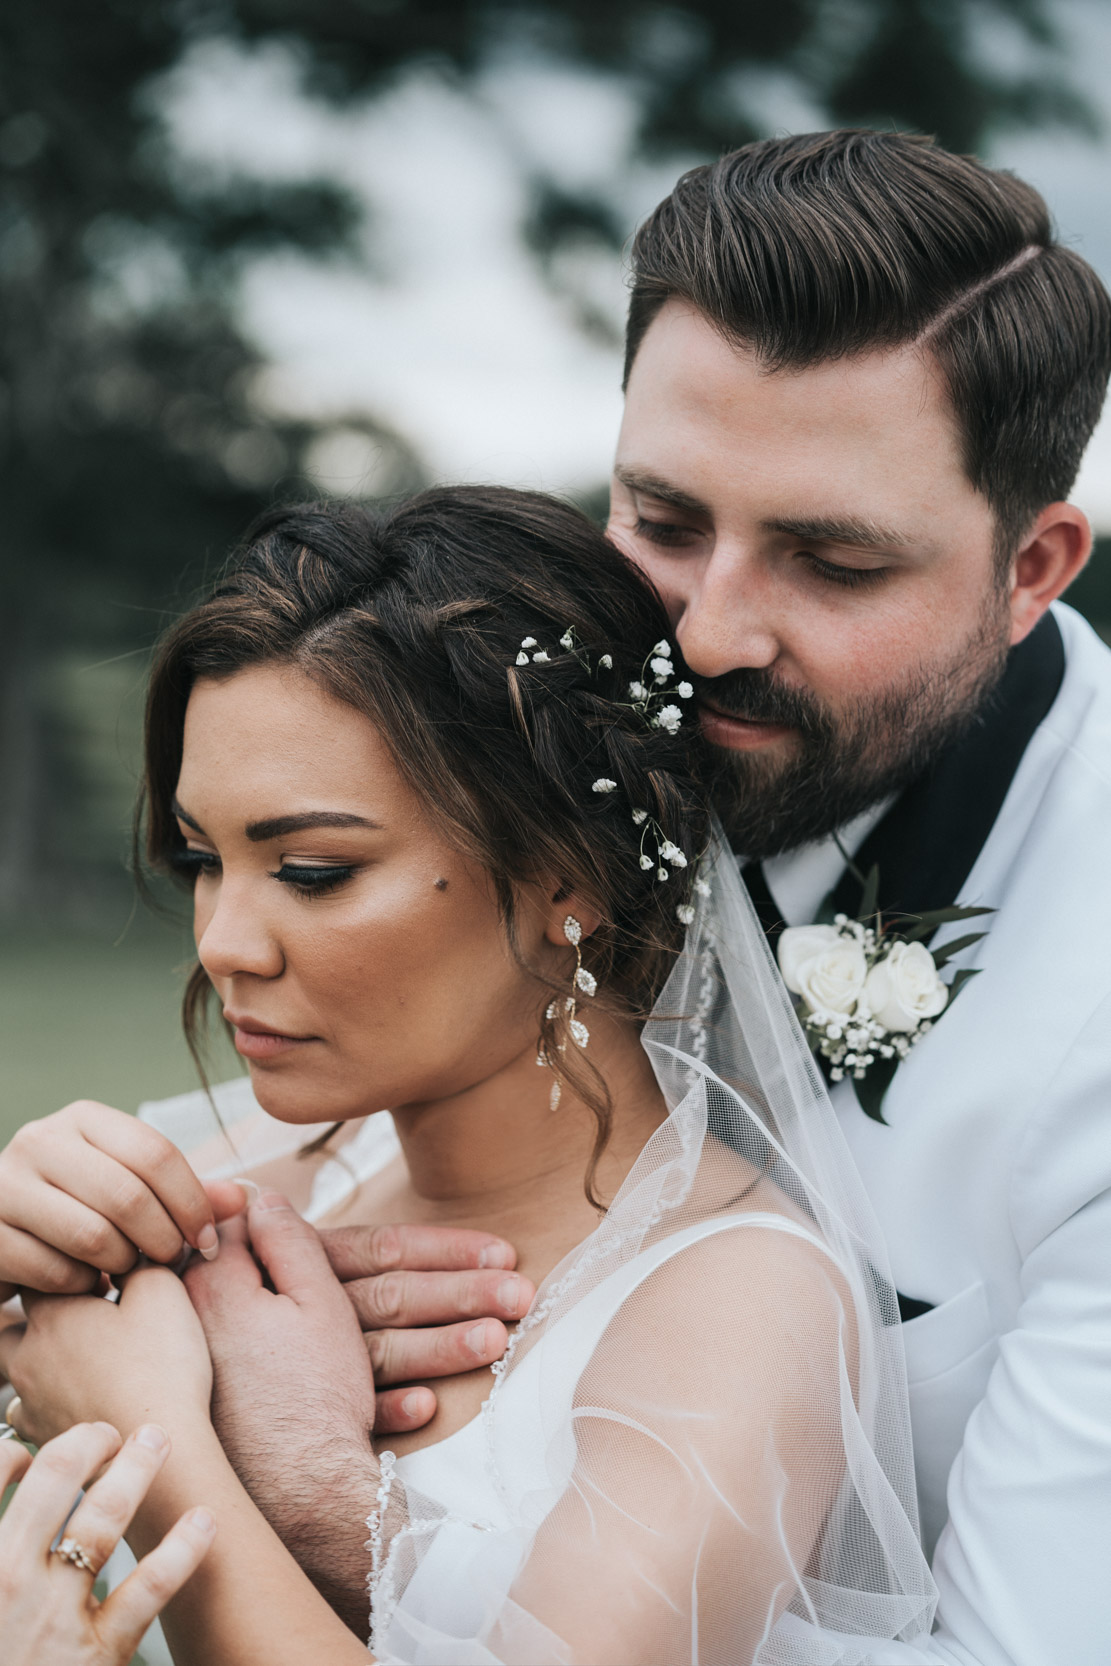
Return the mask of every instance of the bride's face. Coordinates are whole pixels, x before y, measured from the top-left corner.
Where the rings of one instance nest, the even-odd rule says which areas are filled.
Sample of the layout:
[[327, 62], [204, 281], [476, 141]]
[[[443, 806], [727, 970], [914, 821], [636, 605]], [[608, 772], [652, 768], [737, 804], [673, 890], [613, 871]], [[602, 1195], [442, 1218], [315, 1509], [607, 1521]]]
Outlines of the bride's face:
[[[261, 1104], [274, 1115], [296, 1123], [346, 1119], [379, 1109], [443, 1098], [484, 1080], [535, 1046], [539, 1015], [548, 994], [511, 954], [488, 875], [453, 849], [404, 781], [374, 724], [292, 668], [264, 665], [221, 680], [199, 680], [188, 702], [176, 809], [196, 873], [195, 932], [199, 956], [223, 1004]], [[519, 896], [519, 936], [524, 958], [533, 965], [559, 953], [544, 941], [550, 907], [540, 886]]]

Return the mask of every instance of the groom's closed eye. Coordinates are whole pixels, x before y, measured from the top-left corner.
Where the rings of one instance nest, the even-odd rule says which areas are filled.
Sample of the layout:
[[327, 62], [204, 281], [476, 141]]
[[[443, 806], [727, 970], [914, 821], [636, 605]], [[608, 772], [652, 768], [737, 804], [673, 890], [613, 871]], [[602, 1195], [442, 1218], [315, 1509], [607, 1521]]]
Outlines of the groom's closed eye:
[[873, 585], [886, 577], [891, 569], [884, 567], [858, 567], [831, 562], [811, 551], [798, 551], [798, 558], [806, 562], [817, 576], [829, 583], [849, 588]]
[[672, 522], [649, 520], [638, 514], [635, 524], [635, 531], [637, 535], [661, 547], [683, 547], [700, 536], [697, 529]]

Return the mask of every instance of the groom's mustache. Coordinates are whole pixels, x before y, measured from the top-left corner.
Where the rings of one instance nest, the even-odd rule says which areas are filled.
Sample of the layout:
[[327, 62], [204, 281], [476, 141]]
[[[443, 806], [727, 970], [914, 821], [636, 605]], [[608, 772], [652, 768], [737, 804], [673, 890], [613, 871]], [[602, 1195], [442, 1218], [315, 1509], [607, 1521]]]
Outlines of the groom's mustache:
[[790, 688], [775, 680], [769, 671], [759, 668], [747, 668], [734, 671], [715, 679], [695, 679], [695, 698], [706, 703], [725, 716], [794, 728], [806, 739], [828, 739], [835, 731], [835, 725], [816, 697], [802, 690]]

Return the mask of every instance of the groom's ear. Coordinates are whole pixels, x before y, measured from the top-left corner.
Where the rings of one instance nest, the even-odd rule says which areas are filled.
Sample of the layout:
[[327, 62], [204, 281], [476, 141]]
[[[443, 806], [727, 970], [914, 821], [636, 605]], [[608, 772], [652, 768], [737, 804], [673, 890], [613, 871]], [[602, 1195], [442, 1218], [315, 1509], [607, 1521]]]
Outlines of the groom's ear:
[[1092, 546], [1091, 528], [1083, 512], [1070, 503], [1056, 502], [1043, 509], [1024, 538], [1013, 563], [1010, 605], [1012, 621], [1011, 646], [1017, 645], [1033, 630], [1053, 600], [1060, 596], [1086, 565]]
[[567, 947], [571, 940], [565, 932], [565, 924], [569, 917], [577, 921], [581, 929], [581, 941], [585, 942], [598, 928], [601, 923], [601, 914], [585, 902], [567, 887], [561, 886], [552, 893], [544, 935], [548, 942], [561, 947]]

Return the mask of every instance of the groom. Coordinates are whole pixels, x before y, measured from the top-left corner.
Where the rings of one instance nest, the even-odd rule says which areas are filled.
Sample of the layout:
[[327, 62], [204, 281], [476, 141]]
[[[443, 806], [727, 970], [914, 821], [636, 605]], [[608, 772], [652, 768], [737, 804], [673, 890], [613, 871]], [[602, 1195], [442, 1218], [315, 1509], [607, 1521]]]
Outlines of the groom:
[[[987, 936], [953, 960], [980, 973], [893, 1075], [880, 1122], [864, 1114], [851, 1080], [833, 1087], [834, 1102], [886, 1233], [904, 1321], [923, 1529], [942, 1597], [931, 1659], [971, 1666], [1095, 1666], [1107, 1659], [1111, 1601], [1105, 1594], [1111, 1527], [1111, 779], [1111, 653], [1059, 597], [1089, 558], [1090, 528], [1066, 498], [1103, 400], [1111, 357], [1111, 302], [1089, 266], [1053, 240], [1043, 201], [1023, 183], [904, 134], [839, 132], [754, 144], [684, 177], [637, 235], [628, 335], [626, 412], [614, 472], [611, 536], [660, 588], [697, 687], [705, 733], [720, 751], [718, 802], [768, 934], [862, 905], [857, 871], [879, 866], [881, 907], [916, 914], [958, 903], [988, 906]], [[410, 1379], [452, 1370], [451, 1334], [412, 1325], [458, 1316], [453, 1273], [392, 1277], [389, 1315], [372, 1311], [381, 1240], [345, 1233], [341, 1274], [355, 1280], [379, 1361], [395, 1325]], [[334, 1590], [344, 1552], [316, 1537], [295, 1548]], [[246, 1435], [233, 1456], [257, 1475], [260, 1503], [276, 1496]], [[281, 1483], [311, 1491], [290, 1452]], [[348, 1581], [356, 1604], [364, 1570], [356, 1545]], [[407, 1259], [405, 1235], [389, 1239], [392, 1259]], [[327, 1513], [352, 1538], [332, 1497]]]

